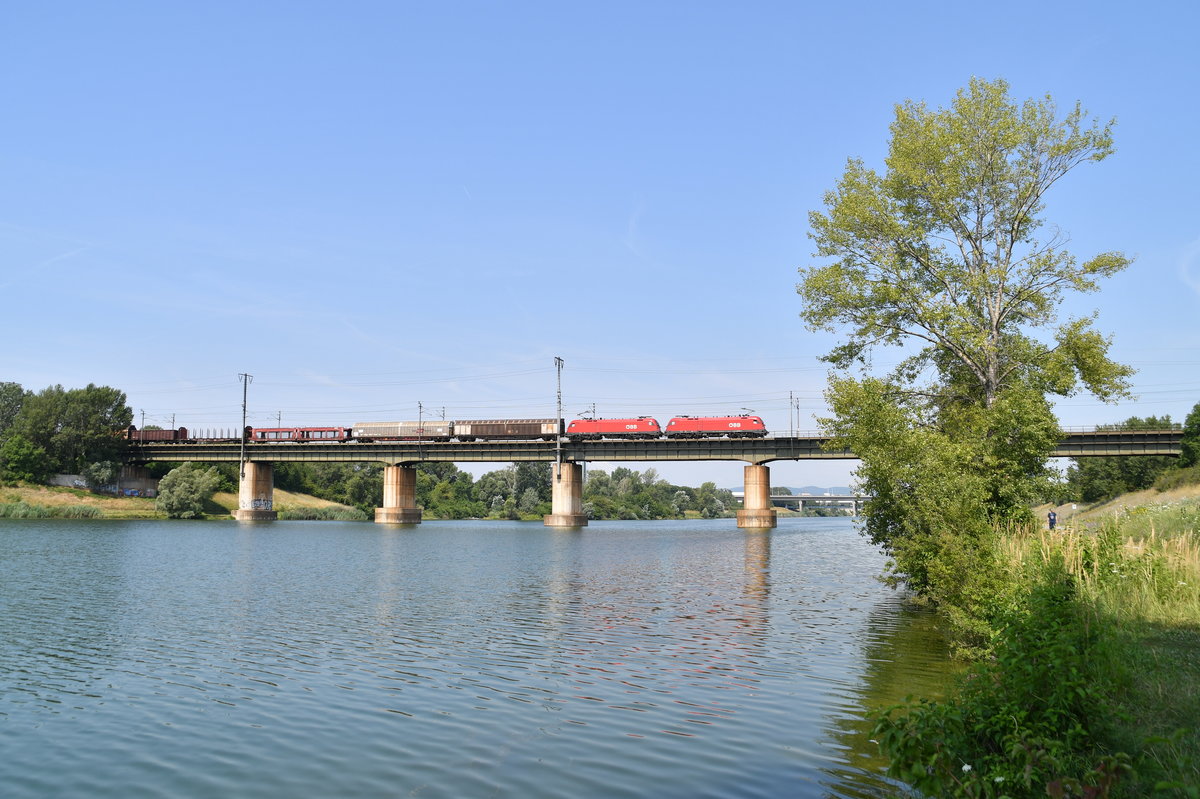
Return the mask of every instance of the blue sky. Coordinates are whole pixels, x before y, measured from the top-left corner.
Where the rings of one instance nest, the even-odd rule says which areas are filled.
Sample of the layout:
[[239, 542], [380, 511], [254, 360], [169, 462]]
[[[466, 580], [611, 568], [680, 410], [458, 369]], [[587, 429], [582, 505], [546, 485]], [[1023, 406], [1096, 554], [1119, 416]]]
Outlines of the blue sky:
[[[812, 263], [807, 218], [853, 156], [881, 168], [895, 103], [911, 98], [942, 106], [973, 76], [1008, 79], [1015, 97], [1052, 95], [1065, 109], [1079, 99], [1094, 116], [1117, 119], [1115, 156], [1077, 170], [1051, 192], [1045, 217], [1069, 234], [1074, 254], [1122, 250], [1138, 260], [1097, 294], [1071, 300], [1063, 314], [1099, 313], [1098, 328], [1114, 336], [1113, 356], [1136, 367], [1138, 401], [1109, 406], [1080, 395], [1058, 404], [1062, 424], [1076, 427], [1153, 414], [1181, 419], [1200, 398], [1200, 152], [1196, 146], [1200, 68], [1194, 41], [1200, 14], [1191, 3], [823, 4], [278, 2], [9, 4], [0, 23], [0, 180], [1, 377], [31, 389], [104, 383], [126, 391], [139, 422], [232, 428], [241, 421], [241, 373], [250, 373], [250, 423], [312, 425], [416, 417], [418, 404], [452, 418], [554, 415], [556, 355], [563, 358], [564, 415], [595, 407], [604, 416], [756, 411], [775, 432], [789, 429], [789, 392], [798, 399], [799, 430], [814, 429], [827, 369], [818, 359], [837, 339], [806, 331], [798, 316], [797, 267]], [[845, 484], [853, 463], [775, 463], [775, 484]], [[655, 465], [676, 482], [740, 484], [740, 464]]]

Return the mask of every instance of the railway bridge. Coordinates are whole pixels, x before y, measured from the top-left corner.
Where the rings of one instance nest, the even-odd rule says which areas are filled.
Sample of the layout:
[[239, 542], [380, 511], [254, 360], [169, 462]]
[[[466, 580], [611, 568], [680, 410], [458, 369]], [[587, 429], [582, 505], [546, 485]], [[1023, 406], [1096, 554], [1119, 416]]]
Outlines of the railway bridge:
[[[752, 529], [772, 528], [777, 522], [770, 492], [769, 463], [781, 460], [824, 460], [857, 458], [850, 450], [828, 450], [829, 436], [803, 435], [785, 437], [568, 441], [427, 441], [268, 443], [256, 442], [132, 443], [128, 457], [131, 463], [168, 462], [244, 462], [235, 519], [249, 521], [276, 519], [273, 503], [273, 463], [278, 462], [379, 462], [384, 464], [383, 507], [376, 509], [376, 523], [418, 524], [422, 516], [416, 504], [416, 464], [423, 462], [502, 462], [547, 461], [552, 462], [552, 511], [543, 521], [551, 527], [577, 527], [587, 525], [582, 502], [583, 464], [594, 462], [745, 461], [743, 509], [737, 512], [737, 526]], [[1179, 455], [1182, 430], [1080, 430], [1067, 432], [1051, 455], [1058, 457]]]

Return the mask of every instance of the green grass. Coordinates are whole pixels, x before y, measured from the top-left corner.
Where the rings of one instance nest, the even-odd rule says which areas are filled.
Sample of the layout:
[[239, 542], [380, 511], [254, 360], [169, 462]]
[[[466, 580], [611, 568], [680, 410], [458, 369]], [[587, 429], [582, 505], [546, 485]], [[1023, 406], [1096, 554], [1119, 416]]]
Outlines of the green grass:
[[303, 507], [280, 506], [278, 510], [278, 520], [310, 520], [333, 521], [368, 521], [368, 515], [356, 508], [341, 506]]
[[104, 516], [103, 512], [94, 506], [80, 505], [46, 506], [19, 501], [14, 503], [6, 503], [0, 504], [0, 518], [17, 519], [33, 519], [66, 518], [78, 519], [99, 518]]

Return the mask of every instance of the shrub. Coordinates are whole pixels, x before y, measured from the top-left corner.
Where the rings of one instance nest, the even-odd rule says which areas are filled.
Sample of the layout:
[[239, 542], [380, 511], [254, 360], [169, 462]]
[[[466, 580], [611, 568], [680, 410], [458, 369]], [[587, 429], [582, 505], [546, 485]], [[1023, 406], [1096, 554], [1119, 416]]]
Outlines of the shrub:
[[205, 504], [215, 491], [220, 479], [216, 470], [212, 468], [202, 470], [189, 462], [174, 469], [161, 479], [159, 486], [159, 494], [156, 500], [156, 508], [165, 513], [170, 518], [199, 518], [203, 516], [203, 509]]
[[943, 702], [920, 701], [890, 709], [879, 720], [873, 733], [890, 759], [889, 773], [931, 796], [966, 796], [973, 797], [1082, 795], [1085, 784], [1094, 790], [1108, 785], [1128, 769], [1128, 757], [1114, 756], [1097, 767], [1080, 753], [1091, 752], [1098, 722], [1105, 718], [1106, 702], [1095, 675], [1101, 640], [1083, 605], [1075, 599], [1075, 583], [1060, 559], [1046, 565], [1022, 603], [1006, 613], [992, 658], [973, 667], [961, 682], [955, 695]]

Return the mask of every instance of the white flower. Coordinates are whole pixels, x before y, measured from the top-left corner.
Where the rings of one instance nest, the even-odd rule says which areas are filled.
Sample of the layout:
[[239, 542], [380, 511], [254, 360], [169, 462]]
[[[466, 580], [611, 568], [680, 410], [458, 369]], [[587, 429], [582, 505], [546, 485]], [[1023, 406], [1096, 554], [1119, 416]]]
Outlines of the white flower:
[[969, 764], [963, 764], [962, 769], [963, 773], [969, 772], [972, 770], [972, 766]]
[[998, 776], [994, 778], [994, 782], [998, 784], [1004, 781], [1005, 778], [1002, 776]]

